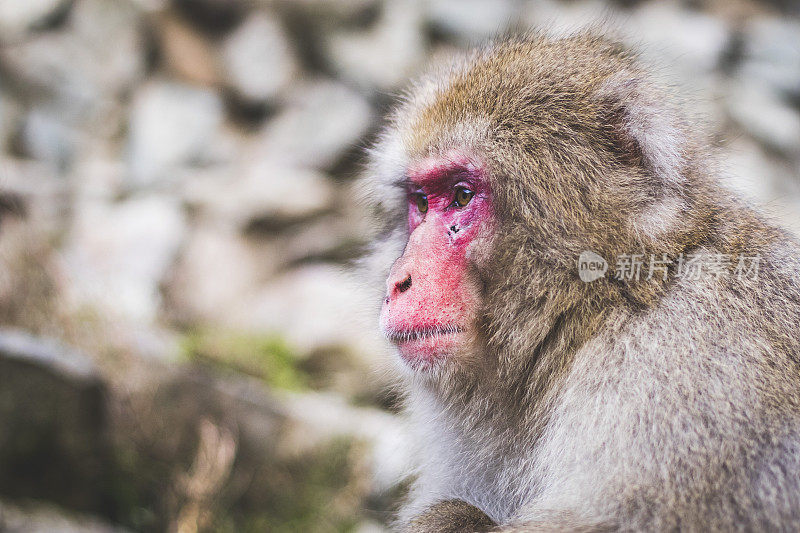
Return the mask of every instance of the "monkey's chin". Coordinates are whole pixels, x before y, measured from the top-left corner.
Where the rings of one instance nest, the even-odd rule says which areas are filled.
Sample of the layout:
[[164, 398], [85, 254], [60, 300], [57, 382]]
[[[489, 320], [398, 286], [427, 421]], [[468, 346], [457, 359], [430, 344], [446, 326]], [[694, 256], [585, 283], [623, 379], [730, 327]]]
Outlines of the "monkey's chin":
[[462, 345], [464, 333], [460, 331], [456, 331], [425, 336], [411, 339], [395, 340], [398, 351], [404, 362], [415, 371], [425, 371], [433, 369], [454, 356]]

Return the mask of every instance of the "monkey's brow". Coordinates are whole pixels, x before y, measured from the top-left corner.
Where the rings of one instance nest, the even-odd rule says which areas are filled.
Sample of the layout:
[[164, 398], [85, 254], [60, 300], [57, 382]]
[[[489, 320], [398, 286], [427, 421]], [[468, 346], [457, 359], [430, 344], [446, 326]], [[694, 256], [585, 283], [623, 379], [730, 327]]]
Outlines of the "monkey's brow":
[[[435, 181], [436, 185], [443, 186], [450, 186], [469, 177], [471, 174], [463, 169], [457, 168], [442, 173]], [[424, 185], [406, 175], [391, 182], [391, 186], [400, 188], [407, 191], [421, 188]]]

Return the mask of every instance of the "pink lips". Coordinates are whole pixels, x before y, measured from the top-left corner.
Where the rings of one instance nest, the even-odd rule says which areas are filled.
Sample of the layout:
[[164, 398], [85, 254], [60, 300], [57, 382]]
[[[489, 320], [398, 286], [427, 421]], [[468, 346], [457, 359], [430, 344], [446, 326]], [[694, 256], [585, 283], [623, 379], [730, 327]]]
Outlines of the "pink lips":
[[399, 344], [407, 342], [424, 340], [441, 336], [460, 333], [463, 329], [454, 325], [436, 326], [418, 328], [400, 329], [394, 329], [386, 331], [386, 336], [391, 340]]
[[385, 329], [386, 336], [396, 344], [401, 357], [414, 369], [423, 369], [432, 367], [436, 361], [442, 360], [452, 355], [454, 348], [458, 343], [458, 338], [464, 329], [454, 325], [445, 326], [420, 327], [396, 329]]

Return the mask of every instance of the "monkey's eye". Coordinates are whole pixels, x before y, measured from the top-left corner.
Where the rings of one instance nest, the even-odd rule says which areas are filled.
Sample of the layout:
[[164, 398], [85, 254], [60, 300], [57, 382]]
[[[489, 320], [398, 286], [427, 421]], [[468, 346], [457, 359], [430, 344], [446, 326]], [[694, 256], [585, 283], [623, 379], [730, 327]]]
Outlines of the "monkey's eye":
[[428, 208], [428, 203], [427, 196], [423, 194], [415, 194], [415, 200], [416, 206], [419, 212], [423, 214], [427, 212]]
[[474, 195], [473, 191], [467, 188], [459, 186], [457, 187], [455, 192], [454, 203], [460, 207], [464, 207], [470, 202]]

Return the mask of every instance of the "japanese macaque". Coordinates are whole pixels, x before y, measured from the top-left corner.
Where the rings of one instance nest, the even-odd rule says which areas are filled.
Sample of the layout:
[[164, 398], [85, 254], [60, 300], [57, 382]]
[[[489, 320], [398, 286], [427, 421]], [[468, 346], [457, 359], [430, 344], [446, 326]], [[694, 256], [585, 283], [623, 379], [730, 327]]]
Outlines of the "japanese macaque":
[[[800, 244], [721, 188], [702, 140], [665, 88], [653, 81], [633, 52], [609, 38], [586, 32], [560, 38], [530, 35], [479, 50], [419, 81], [393, 114], [371, 153], [368, 187], [385, 227], [377, 247], [388, 260], [379, 326], [395, 347], [419, 464], [408, 499], [398, 517], [398, 528], [410, 531], [800, 530]], [[596, 266], [593, 277], [581, 275], [586, 262]], [[626, 258], [640, 259], [631, 270], [622, 267]]]

